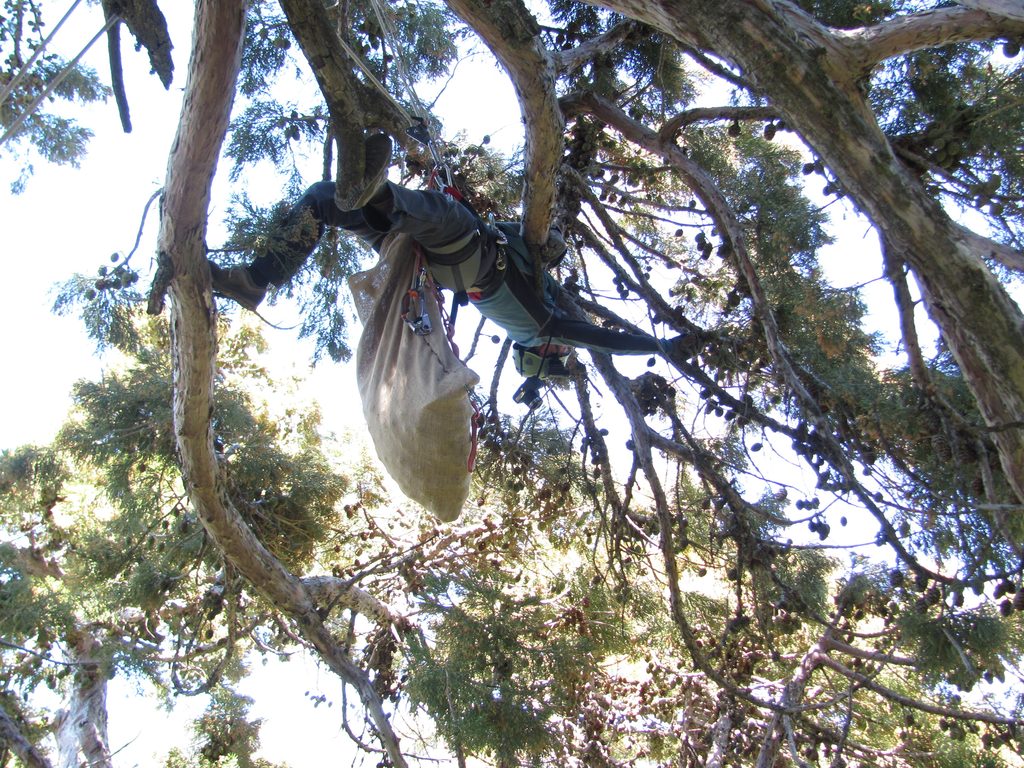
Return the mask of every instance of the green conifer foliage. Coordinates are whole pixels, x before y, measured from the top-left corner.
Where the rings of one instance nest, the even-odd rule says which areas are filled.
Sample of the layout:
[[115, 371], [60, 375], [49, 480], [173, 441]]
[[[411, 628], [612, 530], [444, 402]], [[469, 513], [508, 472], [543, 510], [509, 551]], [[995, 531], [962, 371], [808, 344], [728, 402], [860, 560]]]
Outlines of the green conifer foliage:
[[[227, 234], [175, 278], [193, 287], [207, 255], [225, 267], [273, 252], [287, 206], [313, 180], [335, 175], [338, 104], [354, 108], [353, 122], [392, 133], [404, 184], [425, 186], [434, 157], [402, 130], [411, 99], [403, 80], [447, 77], [467, 43], [481, 38], [516, 85], [529, 143], [507, 152], [432, 116], [436, 155], [480, 214], [559, 225], [571, 248], [549, 271], [565, 289], [561, 309], [608, 328], [696, 338], [694, 349], [626, 359], [579, 352], [534, 411], [509, 401], [508, 344], [486, 323], [477, 328], [466, 358], [482, 374], [480, 447], [469, 506], [455, 526], [442, 526], [388, 494], [370, 459], [340, 458], [324, 444], [317, 414], [258, 398], [251, 383], [268, 375], [255, 357], [264, 342], [220, 302], [211, 455], [187, 455], [174, 425], [173, 384], [167, 328], [138, 322], [138, 272], [125, 257], [64, 285], [56, 308], [80, 311], [95, 341], [128, 354], [131, 362], [75, 389], [75, 412], [52, 446], [7, 451], [0, 462], [0, 608], [3, 713], [33, 734], [40, 720], [28, 691], [41, 683], [73, 693], [82, 680], [59, 669], [58, 644], [83, 654], [95, 625], [115, 628], [94, 640], [98, 663], [144, 675], [173, 690], [214, 695], [191, 753], [173, 752], [166, 765], [258, 764], [247, 702], [222, 684], [243, 678], [245, 652], [275, 653], [305, 642], [357, 693], [390, 766], [413, 751], [387, 728], [425, 717], [433, 724], [430, 747], [497, 765], [864, 766], [1010, 766], [1021, 749], [1021, 674], [1024, 604], [1018, 401], [1019, 320], [1008, 294], [1021, 267], [1021, 22], [1009, 15], [925, 2], [681, 0], [678, 4], [549, 2], [347, 3], [251, 2], [226, 156], [231, 160]], [[271, 291], [269, 302], [292, 300], [319, 358], [351, 358], [346, 279], [375, 258], [347, 236], [327, 232], [294, 280]], [[279, 171], [282, 203], [268, 207], [245, 184], [257, 164]], [[871, 270], [854, 285], [822, 256], [832, 247]], [[836, 225], [843, 216], [880, 236], [855, 240]], [[208, 466], [202, 519], [191, 467]], [[865, 288], [877, 281], [891, 292], [888, 306]]]

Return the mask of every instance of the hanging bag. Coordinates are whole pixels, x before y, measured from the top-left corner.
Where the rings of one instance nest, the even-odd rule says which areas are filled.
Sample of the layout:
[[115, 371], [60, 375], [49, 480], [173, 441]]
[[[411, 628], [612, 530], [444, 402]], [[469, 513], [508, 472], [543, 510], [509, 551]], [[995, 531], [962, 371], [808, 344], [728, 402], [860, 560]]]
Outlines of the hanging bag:
[[411, 332], [402, 318], [402, 304], [416, 268], [413, 240], [407, 235], [393, 234], [385, 240], [377, 266], [348, 278], [363, 331], [356, 352], [357, 381], [365, 419], [379, 459], [404, 494], [443, 521], [452, 521], [459, 516], [469, 492], [473, 409], [468, 394], [480, 379], [452, 351], [445, 336], [434, 291], [425, 292], [426, 307], [434, 333], [419, 335]]

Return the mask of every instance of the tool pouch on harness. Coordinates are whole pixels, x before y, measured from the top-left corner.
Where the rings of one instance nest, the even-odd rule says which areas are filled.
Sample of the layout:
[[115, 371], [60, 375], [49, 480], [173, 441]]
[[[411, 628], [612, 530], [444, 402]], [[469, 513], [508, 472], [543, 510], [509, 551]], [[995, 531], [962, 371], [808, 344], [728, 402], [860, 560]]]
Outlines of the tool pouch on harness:
[[[356, 355], [357, 381], [367, 426], [381, 463], [406, 495], [445, 522], [457, 518], [469, 493], [470, 473], [466, 465], [472, 448], [471, 426], [473, 410], [467, 394], [478, 382], [478, 376], [454, 355], [443, 332], [420, 335], [410, 332], [402, 318], [402, 305], [412, 281], [415, 262], [412, 239], [406, 235], [390, 235], [383, 245], [377, 266], [350, 277], [349, 283], [363, 328]], [[423, 292], [426, 313], [434, 329], [443, 327], [433, 290]]]

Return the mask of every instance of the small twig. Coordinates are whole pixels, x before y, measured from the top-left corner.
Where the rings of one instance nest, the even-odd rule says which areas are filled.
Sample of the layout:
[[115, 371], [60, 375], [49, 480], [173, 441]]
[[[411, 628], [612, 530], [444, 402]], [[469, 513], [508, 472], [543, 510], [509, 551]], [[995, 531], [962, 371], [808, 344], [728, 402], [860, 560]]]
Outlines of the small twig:
[[10, 642], [0, 638], [0, 645], [15, 650], [22, 651], [52, 664], [70, 667], [84, 666], [83, 662], [68, 662], [55, 659], [50, 656]]
[[162, 194], [163, 188], [161, 187], [154, 192], [145, 204], [135, 242], [132, 248], [125, 258], [126, 264], [136, 252], [140, 244], [146, 220], [148, 216], [149, 209], [154, 201]]

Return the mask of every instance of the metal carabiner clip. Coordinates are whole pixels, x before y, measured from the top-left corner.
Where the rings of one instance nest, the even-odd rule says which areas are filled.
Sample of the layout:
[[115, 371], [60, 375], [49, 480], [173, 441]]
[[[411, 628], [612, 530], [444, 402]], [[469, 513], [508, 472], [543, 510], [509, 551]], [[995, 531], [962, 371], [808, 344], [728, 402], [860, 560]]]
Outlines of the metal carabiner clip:
[[410, 289], [403, 298], [401, 316], [403, 320], [416, 335], [429, 335], [432, 331], [432, 327], [428, 313], [424, 293], [415, 289]]

